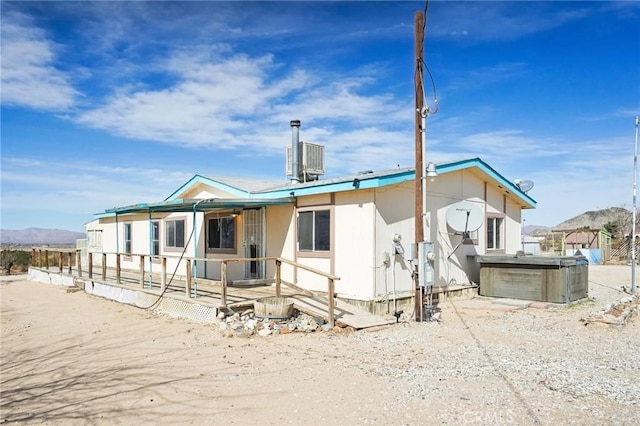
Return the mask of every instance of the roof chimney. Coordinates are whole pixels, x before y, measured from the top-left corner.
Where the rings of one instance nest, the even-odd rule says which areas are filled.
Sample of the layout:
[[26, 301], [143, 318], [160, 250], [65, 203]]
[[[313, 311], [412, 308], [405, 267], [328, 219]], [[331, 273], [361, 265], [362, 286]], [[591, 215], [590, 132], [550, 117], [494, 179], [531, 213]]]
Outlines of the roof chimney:
[[291, 184], [300, 183], [299, 151], [299, 129], [301, 124], [300, 120], [291, 120], [290, 125], [292, 129], [292, 171]]

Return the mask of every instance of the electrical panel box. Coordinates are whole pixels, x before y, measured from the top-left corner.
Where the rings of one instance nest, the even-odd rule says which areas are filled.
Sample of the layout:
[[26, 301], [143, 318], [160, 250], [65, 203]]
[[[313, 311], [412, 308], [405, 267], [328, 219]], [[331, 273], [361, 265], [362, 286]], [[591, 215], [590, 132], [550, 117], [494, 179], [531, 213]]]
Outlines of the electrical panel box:
[[434, 243], [430, 242], [418, 242], [418, 255], [419, 285], [422, 287], [434, 286], [435, 282], [435, 250]]

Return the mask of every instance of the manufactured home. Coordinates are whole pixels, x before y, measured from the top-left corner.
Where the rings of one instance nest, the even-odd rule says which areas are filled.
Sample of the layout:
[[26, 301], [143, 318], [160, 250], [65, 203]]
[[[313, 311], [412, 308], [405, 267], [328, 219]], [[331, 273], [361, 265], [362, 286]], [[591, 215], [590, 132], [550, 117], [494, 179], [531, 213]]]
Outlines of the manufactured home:
[[[167, 257], [167, 270], [173, 271], [184, 258], [192, 258], [193, 279], [220, 280], [221, 264], [207, 259], [245, 258], [249, 261], [230, 263], [225, 277], [231, 285], [268, 284], [273, 282], [276, 266], [261, 259], [267, 257], [280, 257], [340, 277], [335, 289], [339, 298], [380, 313], [382, 304], [391, 300], [411, 303], [415, 286], [412, 275], [417, 251], [414, 243], [415, 215], [415, 170], [409, 167], [377, 172], [371, 171], [339, 178], [321, 178], [324, 171], [322, 146], [297, 141], [294, 133], [293, 149], [287, 149], [290, 181], [277, 183], [241, 178], [224, 178], [197, 174], [161, 202], [140, 204], [110, 209], [96, 215], [86, 226], [89, 252], [121, 253], [121, 267], [137, 270], [140, 266], [133, 254], [145, 254], [145, 270], [158, 270], [156, 255]], [[433, 285], [439, 287], [476, 285], [479, 280], [478, 255], [514, 254], [521, 249], [521, 210], [535, 208], [536, 201], [478, 157], [461, 161], [437, 164], [433, 179], [426, 181], [425, 239], [433, 244]], [[300, 268], [282, 269], [282, 280], [314, 292], [326, 292], [326, 280]], [[296, 165], [291, 158], [299, 158]]]

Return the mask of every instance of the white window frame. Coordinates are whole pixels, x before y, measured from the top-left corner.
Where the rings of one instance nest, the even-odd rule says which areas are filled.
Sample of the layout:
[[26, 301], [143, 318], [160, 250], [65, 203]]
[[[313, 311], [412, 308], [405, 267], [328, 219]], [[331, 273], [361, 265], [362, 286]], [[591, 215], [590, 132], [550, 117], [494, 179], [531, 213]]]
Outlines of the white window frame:
[[[181, 251], [184, 249], [186, 242], [185, 238], [187, 233], [186, 230], [187, 223], [186, 218], [182, 217], [183, 218], [175, 217], [177, 218], [166, 219], [164, 220], [165, 236], [164, 247], [166, 251]], [[177, 226], [176, 226], [178, 222], [182, 222], [182, 245], [177, 245]], [[168, 234], [173, 233], [173, 236]]]
[[[505, 252], [505, 215], [492, 215], [487, 217], [486, 222], [486, 247], [487, 251], [498, 252]], [[489, 223], [493, 223], [492, 227]]]

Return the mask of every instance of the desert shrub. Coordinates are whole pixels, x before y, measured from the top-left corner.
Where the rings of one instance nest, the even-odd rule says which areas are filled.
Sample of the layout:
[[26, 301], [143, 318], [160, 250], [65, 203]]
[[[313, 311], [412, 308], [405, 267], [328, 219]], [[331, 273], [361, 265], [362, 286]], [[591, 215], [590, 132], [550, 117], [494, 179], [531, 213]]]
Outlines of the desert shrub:
[[23, 272], [27, 271], [31, 258], [31, 253], [27, 251], [21, 250], [2, 250], [0, 253], [0, 267], [5, 274], [8, 275], [12, 272]]

